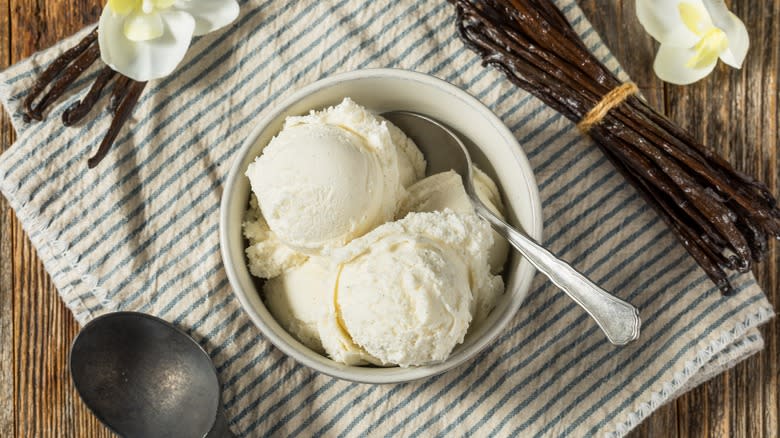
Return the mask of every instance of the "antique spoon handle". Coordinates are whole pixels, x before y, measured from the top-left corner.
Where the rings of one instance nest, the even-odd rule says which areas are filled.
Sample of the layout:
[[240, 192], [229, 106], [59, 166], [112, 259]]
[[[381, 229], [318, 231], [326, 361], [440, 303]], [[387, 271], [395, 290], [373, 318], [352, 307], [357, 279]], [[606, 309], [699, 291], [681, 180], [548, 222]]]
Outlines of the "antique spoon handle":
[[540, 245], [499, 218], [478, 200], [472, 198], [477, 214], [487, 220], [497, 232], [508, 240], [526, 259], [583, 308], [591, 316], [606, 335], [610, 342], [616, 345], [624, 345], [638, 338], [640, 331], [641, 322], [638, 311], [634, 306], [610, 294], [592, 282], [584, 275]]

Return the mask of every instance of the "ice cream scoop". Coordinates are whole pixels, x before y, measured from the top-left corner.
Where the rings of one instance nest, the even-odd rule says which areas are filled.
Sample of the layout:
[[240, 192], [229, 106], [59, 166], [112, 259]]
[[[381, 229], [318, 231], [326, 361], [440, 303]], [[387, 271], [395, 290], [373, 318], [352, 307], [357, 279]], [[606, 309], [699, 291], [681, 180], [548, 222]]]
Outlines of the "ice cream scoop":
[[283, 243], [302, 252], [314, 252], [325, 247], [341, 246], [353, 238], [366, 232], [392, 214], [385, 201], [394, 197], [386, 191], [399, 183], [397, 174], [386, 184], [381, 163], [376, 153], [362, 144], [362, 140], [355, 134], [338, 126], [305, 124], [284, 129], [268, 146], [261, 157], [248, 170], [253, 190], [257, 195], [262, 213], [270, 228]]
[[285, 329], [306, 346], [317, 352], [324, 352], [318, 327], [326, 309], [328, 300], [332, 300], [333, 290], [336, 283], [336, 270], [331, 267], [313, 260], [310, 260], [301, 265], [287, 270], [278, 276], [267, 280], [262, 288], [266, 304], [276, 319]]
[[374, 243], [363, 253], [343, 266], [339, 277], [337, 301], [340, 311], [339, 316], [354, 341], [370, 354], [385, 363], [403, 366], [420, 365], [445, 360], [457, 344], [463, 341], [471, 320], [470, 308], [472, 299], [467, 270], [463, 259], [449, 247], [425, 236], [412, 234], [388, 235]]
[[289, 117], [280, 133], [271, 140], [262, 153], [248, 168], [246, 172], [258, 201], [260, 211], [271, 232], [281, 243], [294, 250], [309, 255], [316, 255], [341, 246], [393, 218], [398, 203], [405, 193], [405, 188], [424, 174], [425, 163], [417, 147], [399, 130], [347, 98], [338, 105], [303, 116]]
[[435, 173], [452, 169], [461, 176], [464, 186], [477, 214], [484, 219], [532, 264], [591, 315], [610, 341], [616, 345], [624, 345], [638, 338], [641, 324], [638, 310], [630, 304], [610, 294], [598, 286], [578, 271], [524, 234], [502, 220], [487, 208], [476, 194], [472, 174], [472, 165], [469, 153], [460, 138], [449, 129], [437, 121], [424, 115], [405, 111], [392, 111], [381, 115], [403, 130], [420, 148], [428, 163], [428, 173]]
[[473, 214], [459, 214], [447, 209], [442, 212], [413, 212], [400, 220], [384, 224], [333, 253], [333, 261], [340, 268], [331, 299], [326, 301], [329, 308], [320, 330], [323, 346], [330, 356], [342, 362], [355, 359], [385, 365], [396, 364], [403, 367], [430, 364], [445, 360], [456, 346], [462, 342], [473, 320], [484, 318], [493, 306], [497, 295], [503, 291], [503, 279], [490, 273], [487, 250], [492, 245], [492, 232], [489, 226]]
[[[407, 196], [401, 203], [396, 217], [401, 219], [411, 212], [421, 212], [442, 211], [448, 208], [455, 212], [465, 214], [474, 213], [474, 208], [458, 174], [451, 170], [428, 176], [409, 187]], [[497, 186], [488, 176], [478, 169], [474, 167], [475, 187], [480, 198], [491, 211], [503, 219], [504, 209]], [[491, 271], [494, 275], [502, 272], [508, 256], [509, 248], [508, 242], [498, 234], [494, 232], [492, 248], [489, 248]]]

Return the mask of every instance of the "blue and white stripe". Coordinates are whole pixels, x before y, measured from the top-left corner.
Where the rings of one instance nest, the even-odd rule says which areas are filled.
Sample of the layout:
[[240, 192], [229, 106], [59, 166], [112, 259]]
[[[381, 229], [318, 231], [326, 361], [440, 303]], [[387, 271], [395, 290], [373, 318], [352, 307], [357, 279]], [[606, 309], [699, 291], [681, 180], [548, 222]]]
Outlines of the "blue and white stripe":
[[[573, 125], [481, 63], [457, 38], [452, 8], [445, 1], [379, 0], [358, 6], [346, 0], [326, 2], [243, 0], [241, 16], [230, 30], [197, 39], [176, 74], [150, 85], [135, 112], [131, 128], [122, 132], [111, 154], [97, 170], [87, 171], [84, 160], [94, 151], [110, 119], [105, 112], [80, 127], [62, 128], [57, 117], [79, 94], [72, 90], [42, 124], [24, 125], [14, 112], [36, 76], [62, 49], [62, 45], [40, 53], [0, 74], [0, 98], [14, 115], [18, 142], [0, 158], [0, 187], [19, 216], [67, 305], [82, 322], [113, 309], [139, 310], [161, 316], [187, 330], [211, 353], [224, 386], [224, 402], [234, 431], [247, 435], [424, 436], [475, 435], [480, 436], [624, 433], [655, 406], [696, 377], [696, 373], [726, 347], [731, 355], [746, 354], [762, 342], [750, 328], [766, 320], [773, 311], [749, 275], [735, 279], [741, 291], [735, 298], [723, 299], [632, 187], [627, 186], [596, 147], [578, 135]], [[509, 328], [477, 359], [443, 375], [422, 382], [393, 386], [374, 386], [342, 382], [307, 370], [276, 350], [257, 331], [233, 297], [220, 260], [217, 211], [224, 178], [232, 158], [257, 117], [281, 97], [300, 86], [332, 74], [367, 67], [400, 67], [440, 76], [476, 96], [502, 118], [519, 139], [536, 173], [543, 202], [547, 245], [607, 287], [641, 307], [645, 323], [644, 336], [634, 345], [618, 350], [608, 344], [585, 314], [538, 276], [526, 302]], [[622, 78], [627, 79], [572, 0], [556, 1], [591, 50]], [[94, 68], [78, 84], [83, 89], [96, 74]]]

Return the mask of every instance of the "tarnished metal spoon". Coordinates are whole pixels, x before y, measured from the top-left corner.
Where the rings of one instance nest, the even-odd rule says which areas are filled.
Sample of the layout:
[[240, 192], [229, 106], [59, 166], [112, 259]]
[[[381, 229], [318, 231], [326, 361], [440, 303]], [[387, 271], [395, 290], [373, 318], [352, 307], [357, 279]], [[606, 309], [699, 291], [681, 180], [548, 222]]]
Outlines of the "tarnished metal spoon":
[[220, 386], [214, 366], [208, 354], [192, 338], [169, 323], [146, 314], [131, 312], [117, 312], [101, 316], [88, 323], [77, 336], [71, 348], [70, 363], [71, 374], [77, 390], [84, 402], [103, 423], [118, 434], [126, 438], [139, 437], [147, 438], [160, 437], [234, 437], [228, 427], [220, 402]]
[[478, 215], [484, 219], [534, 266], [589, 313], [611, 342], [616, 345], [624, 345], [638, 338], [641, 324], [638, 310], [630, 304], [608, 293], [575, 269], [527, 236], [493, 214], [479, 199], [473, 184], [471, 159], [468, 150], [459, 137], [443, 124], [427, 116], [407, 111], [393, 111], [380, 114], [405, 132], [417, 145], [428, 163], [428, 175], [452, 169], [462, 177], [464, 187]]

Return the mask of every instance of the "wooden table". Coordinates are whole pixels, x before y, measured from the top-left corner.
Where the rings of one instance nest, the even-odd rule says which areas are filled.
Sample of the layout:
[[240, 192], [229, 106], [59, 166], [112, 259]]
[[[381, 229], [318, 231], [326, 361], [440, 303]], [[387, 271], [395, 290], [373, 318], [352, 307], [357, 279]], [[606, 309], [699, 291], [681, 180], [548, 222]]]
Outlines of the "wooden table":
[[[580, 0], [581, 6], [652, 104], [707, 143], [715, 146], [739, 168], [768, 183], [775, 194], [780, 194], [780, 159], [778, 153], [780, 44], [780, 1], [730, 0], [731, 9], [747, 23], [752, 45], [744, 70], [738, 71], [720, 65], [714, 74], [694, 86], [682, 87], [666, 85], [655, 79], [651, 67], [655, 48], [653, 42], [642, 30], [634, 14], [634, 0]], [[74, 391], [67, 368], [67, 350], [79, 327], [57, 295], [40, 261], [6, 201], [0, 196], [0, 437], [105, 437], [112, 436], [86, 409]], [[767, 349], [662, 408], [636, 429], [633, 436], [700, 436], [777, 437], [780, 424], [778, 349], [780, 345], [780, 324], [777, 319], [762, 328]], [[97, 20], [103, 2], [83, 0], [0, 0], [0, 68], [10, 65]], [[776, 242], [769, 259], [755, 273], [774, 306], [780, 306], [780, 261]], [[0, 115], [0, 150], [8, 149], [15, 139], [6, 114]]]

